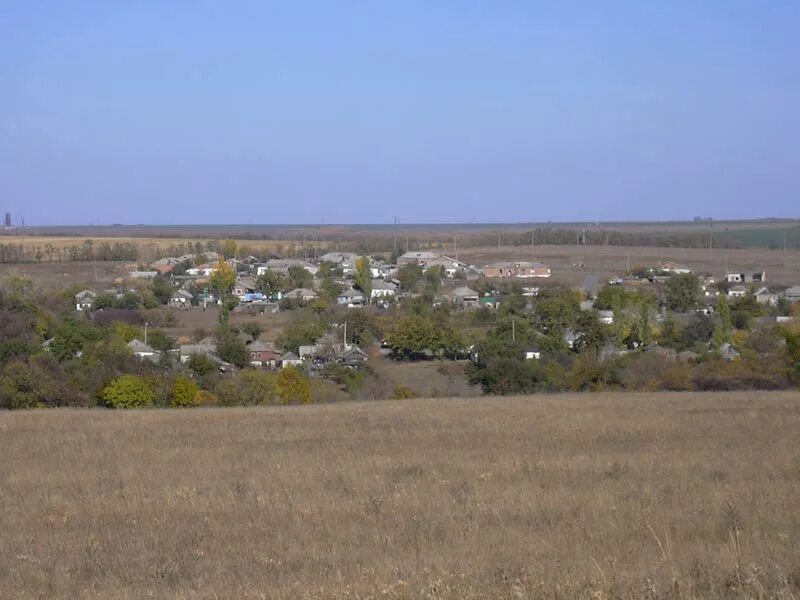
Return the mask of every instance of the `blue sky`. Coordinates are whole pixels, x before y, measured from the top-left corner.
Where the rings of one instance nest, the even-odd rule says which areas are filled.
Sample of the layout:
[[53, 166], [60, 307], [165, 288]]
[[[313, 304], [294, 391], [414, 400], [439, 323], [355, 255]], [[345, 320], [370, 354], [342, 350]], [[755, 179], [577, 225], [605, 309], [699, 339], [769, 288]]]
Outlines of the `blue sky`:
[[49, 2], [0, 0], [0, 209], [29, 224], [94, 223], [316, 223], [459, 222], [689, 219], [696, 215], [731, 218], [800, 216], [800, 38], [800, 3], [784, 1], [640, 2], [414, 2], [180, 2]]

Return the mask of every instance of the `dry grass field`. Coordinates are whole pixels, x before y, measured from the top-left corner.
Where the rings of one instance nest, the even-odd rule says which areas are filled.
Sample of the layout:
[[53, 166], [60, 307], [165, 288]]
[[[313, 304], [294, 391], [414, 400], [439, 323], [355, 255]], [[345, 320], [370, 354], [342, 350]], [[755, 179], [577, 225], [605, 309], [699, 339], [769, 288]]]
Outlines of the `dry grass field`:
[[725, 394], [576, 395], [474, 400], [422, 400], [277, 408], [122, 412], [55, 410], [0, 414], [0, 598], [240, 598], [503, 598], [518, 599], [800, 598], [800, 394]]
[[[629, 265], [656, 266], [663, 261], [672, 260], [686, 265], [700, 273], [707, 272], [721, 278], [727, 269], [766, 270], [768, 284], [789, 286], [800, 284], [800, 251], [792, 250], [785, 251], [754, 248], [738, 249], [711, 249], [605, 246], [538, 245], [532, 246], [470, 248], [459, 251], [459, 259], [480, 266], [497, 260], [540, 260], [553, 268], [553, 282], [569, 285], [582, 285], [587, 277], [598, 277], [601, 283], [610, 276], [624, 273]], [[575, 267], [581, 263], [584, 267]]]

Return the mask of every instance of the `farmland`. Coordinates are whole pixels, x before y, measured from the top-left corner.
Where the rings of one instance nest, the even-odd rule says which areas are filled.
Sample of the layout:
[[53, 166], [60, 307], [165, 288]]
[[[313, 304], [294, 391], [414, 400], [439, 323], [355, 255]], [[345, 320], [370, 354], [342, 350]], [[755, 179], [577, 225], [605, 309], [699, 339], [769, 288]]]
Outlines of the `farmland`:
[[8, 598], [575, 598], [796, 598], [800, 593], [800, 446], [800, 394], [751, 392], [714, 394], [608, 394], [331, 404], [319, 406], [175, 411], [31, 411], [0, 414], [0, 531], [0, 591]]

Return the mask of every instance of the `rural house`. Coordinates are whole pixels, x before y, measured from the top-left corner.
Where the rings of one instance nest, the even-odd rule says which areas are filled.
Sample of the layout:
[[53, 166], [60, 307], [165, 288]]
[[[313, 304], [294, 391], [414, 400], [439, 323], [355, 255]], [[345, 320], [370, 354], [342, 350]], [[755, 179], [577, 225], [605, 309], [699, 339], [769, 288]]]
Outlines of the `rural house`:
[[675, 274], [689, 274], [693, 271], [688, 267], [684, 265], [671, 261], [666, 261], [661, 263], [659, 267], [659, 271]]
[[92, 308], [93, 304], [97, 297], [97, 295], [94, 291], [86, 289], [82, 291], [75, 295], [76, 310], [81, 311], [85, 310], [89, 310]]
[[169, 306], [176, 308], [187, 308], [191, 306], [191, 302], [193, 298], [192, 294], [186, 290], [180, 289], [175, 292], [169, 301]]
[[540, 262], [514, 261], [516, 262], [498, 262], [487, 265], [481, 270], [486, 278], [546, 278], [551, 276], [551, 268]]
[[763, 287], [755, 292], [755, 296], [756, 300], [759, 304], [765, 304], [769, 306], [773, 306], [777, 305], [779, 299], [778, 295], [774, 293], [766, 287]]
[[372, 282], [371, 297], [372, 299], [379, 298], [394, 297], [396, 294], [397, 286], [390, 282], [380, 279], [374, 279]]
[[459, 287], [444, 295], [451, 303], [458, 306], [471, 307], [476, 307], [479, 303], [479, 293], [467, 287]]
[[441, 255], [437, 253], [428, 251], [414, 251], [410, 252], [406, 252], [397, 259], [398, 266], [417, 265], [424, 267], [430, 261], [440, 258]]
[[726, 274], [726, 281], [729, 283], [762, 283], [766, 281], [766, 275], [765, 271], [748, 271], [744, 272], [738, 271], [728, 271]]
[[728, 298], [741, 298], [747, 295], [747, 289], [742, 285], [735, 285], [728, 289]]
[[270, 368], [276, 368], [280, 359], [280, 355], [273, 346], [257, 340], [247, 345], [248, 359], [251, 366]]
[[791, 303], [800, 301], [800, 286], [794, 286], [787, 289], [784, 294], [786, 299]]
[[362, 292], [354, 288], [351, 288], [344, 291], [337, 296], [337, 304], [351, 307], [360, 306], [365, 303], [365, 297]]
[[313, 290], [306, 288], [297, 288], [283, 294], [283, 298], [304, 301], [309, 301], [313, 300], [317, 298], [317, 293]]
[[143, 342], [137, 339], [135, 339], [128, 342], [127, 347], [139, 358], [154, 358], [157, 353], [155, 349]]
[[263, 275], [269, 270], [279, 273], [283, 275], [287, 275], [292, 267], [300, 267], [315, 276], [318, 271], [318, 267], [312, 264], [302, 260], [292, 259], [272, 259], [274, 260], [269, 260], [265, 263], [256, 267], [257, 275]]

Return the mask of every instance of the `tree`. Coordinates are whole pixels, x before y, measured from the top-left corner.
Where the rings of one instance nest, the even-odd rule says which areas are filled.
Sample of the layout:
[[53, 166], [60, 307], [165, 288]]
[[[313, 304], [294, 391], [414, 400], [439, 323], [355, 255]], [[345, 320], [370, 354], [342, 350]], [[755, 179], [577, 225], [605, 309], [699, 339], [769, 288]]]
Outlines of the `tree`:
[[152, 282], [152, 292], [158, 302], [163, 305], [168, 303], [174, 292], [174, 287], [168, 279], [162, 275], [157, 275]]
[[386, 341], [395, 356], [399, 358], [410, 359], [424, 358], [426, 350], [434, 351], [438, 345], [437, 331], [430, 319], [417, 315], [411, 315], [402, 319], [386, 336]]
[[239, 249], [236, 240], [230, 238], [223, 241], [221, 248], [222, 254], [226, 259], [235, 258]]
[[277, 396], [275, 374], [260, 370], [249, 369], [239, 373], [233, 377], [221, 380], [217, 386], [217, 397], [220, 404], [229, 406], [236, 405], [247, 405], [274, 404]]
[[195, 373], [201, 376], [208, 375], [216, 370], [216, 365], [214, 361], [206, 355], [197, 353], [199, 354], [192, 354], [185, 365]]
[[690, 273], [685, 274], [672, 275], [667, 281], [665, 295], [665, 303], [668, 309], [677, 312], [687, 312], [696, 306], [700, 290], [700, 285], [698, 277]]
[[372, 289], [372, 280], [369, 257], [363, 256], [356, 260], [355, 269], [355, 287], [363, 293], [366, 300], [369, 301]]
[[138, 408], [150, 406], [155, 402], [156, 395], [152, 385], [142, 377], [126, 374], [118, 377], [111, 381], [101, 392], [101, 397], [106, 403], [110, 407], [119, 409], [124, 408]]
[[251, 336], [253, 340], [257, 340], [263, 332], [262, 326], [258, 323], [254, 321], [250, 321], [243, 324], [242, 329], [245, 333]]
[[416, 264], [408, 264], [399, 268], [397, 274], [397, 279], [399, 280], [401, 289], [405, 291], [409, 291], [413, 289], [422, 278], [423, 274], [422, 268]]
[[26, 362], [19, 360], [14, 361], [5, 366], [0, 381], [0, 408], [13, 409], [20, 409], [53, 406], [66, 406], [82, 404], [80, 397], [75, 390], [64, 381], [62, 373], [47, 367], [47, 361], [35, 357]]
[[256, 279], [256, 289], [267, 296], [270, 296], [284, 289], [284, 278], [276, 271], [268, 269]]
[[221, 303], [219, 318], [221, 328], [227, 329], [230, 309], [228, 302], [230, 292], [236, 281], [236, 274], [230, 265], [223, 260], [220, 260], [210, 278], [211, 285], [218, 293]]
[[576, 325], [576, 332], [577, 336], [573, 347], [580, 352], [587, 350], [599, 350], [606, 341], [606, 332], [601, 322], [600, 322], [598, 313], [594, 311], [584, 311], [580, 316]]
[[276, 384], [278, 395], [284, 404], [299, 403], [307, 404], [311, 402], [311, 385], [310, 381], [301, 370], [295, 367], [290, 366], [281, 370], [277, 377]]
[[197, 394], [200, 390], [197, 384], [192, 380], [186, 377], [179, 376], [173, 381], [170, 393], [170, 405], [177, 408], [199, 406], [196, 402]]
[[166, 334], [161, 330], [154, 330], [148, 333], [148, 344], [153, 348], [161, 352], [167, 352], [172, 349], [175, 343], [175, 339]]
[[560, 334], [566, 329], [574, 326], [580, 312], [580, 303], [577, 293], [571, 290], [562, 289], [545, 291], [541, 293], [535, 304], [535, 318], [540, 329], [546, 333]]
[[313, 277], [310, 272], [303, 267], [295, 265], [288, 269], [288, 285], [291, 289], [302, 288], [311, 288], [313, 284]]
[[441, 283], [444, 276], [444, 269], [442, 266], [438, 265], [428, 268], [424, 273], [424, 277], [428, 285], [434, 293], [438, 292], [441, 286]]
[[687, 346], [691, 346], [698, 342], [707, 343], [711, 338], [714, 331], [714, 324], [713, 320], [710, 316], [700, 313], [696, 313], [691, 319], [684, 330], [684, 342]]
[[731, 336], [732, 324], [731, 312], [725, 295], [721, 294], [718, 298], [717, 305], [717, 313], [719, 320], [715, 326], [712, 338], [712, 346], [717, 349], [723, 344], [730, 341]]
[[218, 341], [217, 352], [221, 359], [239, 368], [244, 368], [248, 363], [248, 355], [245, 343], [235, 335], [231, 334], [226, 334]]
[[287, 325], [284, 329], [278, 341], [281, 346], [285, 351], [289, 351], [297, 353], [300, 345], [310, 344], [323, 335], [324, 329], [319, 319], [306, 317], [295, 320]]
[[74, 358], [83, 348], [87, 341], [99, 339], [101, 334], [98, 330], [87, 323], [82, 323], [72, 320], [67, 320], [55, 331], [50, 348], [51, 353], [61, 362]]

